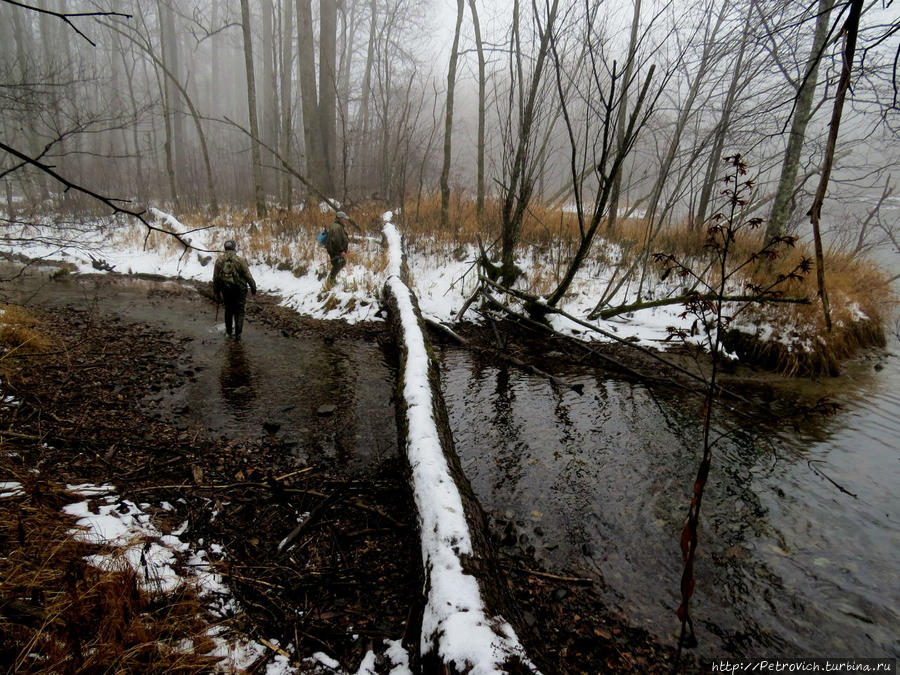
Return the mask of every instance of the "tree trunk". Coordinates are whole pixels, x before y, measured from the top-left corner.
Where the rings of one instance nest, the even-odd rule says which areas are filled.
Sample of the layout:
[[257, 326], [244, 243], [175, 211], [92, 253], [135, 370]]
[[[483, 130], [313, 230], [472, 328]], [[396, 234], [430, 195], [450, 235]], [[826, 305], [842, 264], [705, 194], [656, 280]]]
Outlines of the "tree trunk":
[[[543, 69], [546, 59], [555, 22], [558, 5], [558, 0], [554, 0], [548, 11], [547, 22], [540, 32], [540, 44], [527, 96], [523, 101], [524, 86], [522, 70], [520, 44], [514, 46], [520, 91], [520, 122], [516, 132], [518, 137], [513, 161], [501, 208], [501, 274], [505, 285], [512, 286], [519, 274], [514, 258], [515, 248], [518, 243], [523, 217], [528, 206], [533, 188], [533, 181], [528, 168], [537, 95], [542, 81]], [[517, 16], [514, 20], [514, 31], [518, 37], [518, 21]]]
[[834, 160], [836, 144], [844, 104], [850, 83], [861, 14], [864, 0], [851, 0], [849, 13], [843, 28], [844, 38], [842, 53], [842, 68], [839, 83], [837, 87], [820, 181], [809, 214], [813, 230], [815, 250], [818, 289], [822, 304], [827, 332], [832, 330], [829, 301], [825, 281], [824, 257], [820, 227], [820, 216]]
[[714, 48], [716, 44], [716, 37], [725, 19], [729, 6], [727, 2], [722, 4], [714, 25], [710, 27], [705, 37], [704, 46], [699, 65], [692, 70], [693, 76], [687, 96], [680, 109], [666, 153], [660, 164], [658, 176], [650, 195], [646, 216], [646, 229], [641, 256], [641, 275], [637, 291], [638, 301], [641, 298], [647, 270], [651, 244], [657, 235], [664, 221], [663, 214], [657, 219], [660, 202], [667, 183], [670, 179], [670, 172], [678, 152], [684, 131], [690, 118], [694, 113], [694, 105], [703, 83], [712, 66]]
[[361, 130], [359, 149], [359, 179], [360, 185], [367, 174], [370, 163], [371, 153], [366, 143], [369, 132], [369, 107], [371, 95], [371, 80], [377, 31], [377, 11], [376, 0], [370, 0], [370, 28], [368, 41], [366, 63], [363, 77], [360, 106], [360, 120], [358, 124]]
[[334, 179], [337, 163], [336, 104], [336, 49], [337, 7], [339, 0], [320, 0], [319, 83], [319, 113], [320, 133], [323, 146], [324, 183], [322, 187], [330, 194], [334, 194], [335, 186]]
[[[283, 12], [281, 38], [281, 155], [289, 159], [291, 151], [292, 117], [292, 39], [293, 17], [293, 0], [283, 0]], [[290, 175], [285, 172], [282, 176], [281, 195], [284, 206], [290, 210], [292, 204], [292, 181]]]
[[[453, 443], [448, 416], [441, 392], [439, 369], [428, 345], [417, 301], [408, 286], [408, 271], [396, 227], [388, 223], [384, 231], [388, 244], [389, 269], [383, 292], [399, 353], [396, 414], [402, 453], [408, 460], [422, 543], [426, 605], [422, 619], [421, 650], [421, 671], [431, 673], [501, 672], [520, 673], [536, 672], [507, 621], [511, 616], [519, 623], [504, 574], [500, 571], [484, 513], [464, 473]], [[489, 645], [488, 663], [466, 662], [469, 640]], [[472, 589], [473, 593], [458, 594], [458, 588]], [[460, 516], [450, 524], [448, 513]]]
[[450, 195], [449, 178], [451, 159], [452, 132], [454, 99], [460, 30], [464, 12], [464, 0], [457, 0], [457, 14], [453, 42], [451, 48], [447, 79], [447, 86], [443, 151], [443, 161], [440, 179], [441, 199], [441, 209], [440, 226], [443, 231], [449, 230], [449, 211]]
[[166, 91], [167, 108], [166, 113], [170, 118], [172, 137], [175, 179], [180, 181], [182, 176], [186, 175], [187, 166], [185, 137], [184, 130], [184, 119], [178, 105], [179, 96], [174, 89], [174, 81], [180, 81], [180, 70], [178, 43], [176, 33], [174, 12], [168, 2], [158, 0], [157, 5], [160, 16], [160, 35], [162, 50], [162, 62], [164, 66], [174, 76], [164, 78], [164, 84]]
[[[634, 9], [629, 42], [628, 55], [622, 82], [622, 92], [620, 96], [619, 107], [617, 115], [617, 146], [621, 147], [625, 140], [625, 129], [628, 115], [627, 110], [628, 93], [633, 75], [637, 46], [637, 38], [641, 9], [641, 0], [634, 0]], [[621, 190], [622, 176], [623, 171], [619, 170], [612, 178], [613, 183], [610, 195], [610, 205], [607, 220], [607, 229], [613, 232], [617, 222]]]
[[792, 212], [792, 198], [795, 183], [800, 164], [800, 157], [807, 127], [811, 117], [819, 67], [826, 43], [831, 12], [836, 0], [819, 0], [813, 43], [805, 69], [804, 78], [797, 86], [796, 102], [780, 177], [774, 201], [767, 224], [765, 234], [766, 241], [782, 234]]
[[[261, 139], [267, 146], [275, 148], [279, 147], [278, 139], [280, 128], [278, 117], [279, 105], [275, 66], [275, 52], [277, 48], [275, 38], [275, 12], [273, 0], [262, 0], [261, 4], [262, 26], [262, 59], [263, 63], [262, 82], [259, 92], [262, 102], [262, 112]], [[272, 188], [272, 176], [271, 171], [268, 167], [274, 161], [270, 153], [261, 152], [264, 158], [262, 163], [263, 183], [267, 195]]]
[[475, 36], [478, 59], [478, 122], [476, 142], [476, 165], [477, 169], [476, 204], [476, 211], [479, 222], [483, 221], [485, 196], [485, 124], [486, 102], [486, 86], [485, 59], [479, 19], [476, 6], [476, 0], [469, 0], [469, 5], [472, 16], [473, 27]]
[[[592, 217], [588, 227], [582, 230], [579, 245], [564, 274], [563, 278], [548, 298], [546, 304], [552, 307], [562, 300], [587, 256], [600, 223], [602, 214], [607, 207], [612, 185], [611, 177], [621, 170], [621, 165], [633, 146], [639, 125], [638, 121], [655, 69], [651, 65], [627, 125], [624, 145], [615, 145], [611, 167], [605, 175], [607, 147], [603, 149], [604, 158], [597, 165], [597, 172], [601, 173], [598, 193], [594, 201]], [[579, 212], [581, 207], [579, 198]]]
[[248, 107], [251, 138], [251, 153], [255, 201], [257, 217], [262, 218], [266, 213], [266, 208], [261, 175], [259, 139], [259, 128], [257, 116], [257, 105], [251, 34], [250, 13], [248, 0], [241, 0], [241, 8], [243, 40], [247, 86]]
[[731, 118], [738, 92], [741, 78], [746, 78], [743, 68], [744, 58], [753, 22], [751, 20], [754, 9], [751, 4], [742, 35], [741, 41], [732, 76], [720, 119], [717, 127], [712, 149], [709, 156], [699, 199], [692, 220], [692, 228], [699, 228], [706, 220], [713, 189], [718, 181], [717, 173], [721, 165], [725, 141], [731, 122]]
[[296, 0], [298, 41], [299, 76], [303, 122], [304, 150], [306, 157], [306, 173], [310, 181], [321, 189], [325, 189], [322, 166], [323, 155], [320, 131], [318, 97], [316, 86], [316, 79], [314, 39], [312, 23], [311, 0]]

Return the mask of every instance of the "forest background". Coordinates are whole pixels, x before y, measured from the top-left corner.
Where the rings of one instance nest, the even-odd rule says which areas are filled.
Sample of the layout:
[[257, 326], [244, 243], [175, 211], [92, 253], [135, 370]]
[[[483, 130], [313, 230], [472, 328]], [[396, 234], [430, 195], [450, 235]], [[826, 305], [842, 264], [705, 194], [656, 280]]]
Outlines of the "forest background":
[[[5, 219], [12, 226], [34, 224], [40, 211], [61, 210], [83, 219], [112, 211], [141, 214], [147, 204], [159, 205], [192, 226], [269, 224], [285, 230], [319, 226], [318, 210], [302, 208], [313, 201], [352, 210], [360, 230], [380, 221], [377, 214], [390, 207], [400, 224], [424, 235], [468, 244], [481, 234], [506, 286], [522, 276], [517, 261], [526, 247], [547, 255], [547, 267], [528, 288], [558, 305], [601, 239], [616, 242], [615, 272], [595, 301], [593, 316], [611, 304], [647, 300], [654, 253], [686, 247], [701, 257], [705, 233], [718, 207], [723, 156], [740, 153], [749, 164], [756, 186], [740, 216], [765, 218], [765, 230], [747, 245], [761, 248], [778, 236], [809, 247], [834, 255], [839, 304], [854, 306], [859, 287], [879, 289], [872, 303], [847, 315], [872, 317], [870, 308], [884, 303], [899, 249], [894, 170], [896, 159], [898, 17], [892, 2], [764, 1], [509, 3], [320, 0], [241, 2], [92, 2], [83, 6], [48, 1], [33, 5], [1, 1]], [[871, 279], [870, 253], [890, 271]], [[28, 230], [6, 230], [7, 240], [28, 239]]]

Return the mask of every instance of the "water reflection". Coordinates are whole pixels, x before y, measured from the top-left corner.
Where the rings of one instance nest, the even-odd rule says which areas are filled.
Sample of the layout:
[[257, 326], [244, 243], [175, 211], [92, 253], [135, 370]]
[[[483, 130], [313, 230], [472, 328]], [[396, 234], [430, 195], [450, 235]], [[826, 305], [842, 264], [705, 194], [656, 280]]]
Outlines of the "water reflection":
[[243, 342], [228, 340], [225, 345], [224, 357], [219, 375], [219, 383], [222, 400], [239, 417], [244, 417], [251, 408], [256, 397], [253, 372]]
[[[702, 517], [694, 613], [701, 642], [701, 655], [780, 655], [891, 655], [900, 651], [895, 555], [900, 546], [895, 493], [900, 483], [896, 447], [887, 436], [900, 437], [897, 402], [881, 391], [857, 389], [855, 408], [802, 430], [777, 432], [736, 419], [721, 421]], [[477, 495], [495, 519], [514, 522], [517, 538], [504, 538], [523, 549], [534, 544], [536, 558], [552, 569], [595, 575], [604, 582], [603, 601], [621, 608], [635, 622], [668, 641], [675, 629], [681, 564], [679, 540], [703, 443], [698, 404], [680, 394], [614, 379], [585, 370], [557, 374], [585, 386], [582, 397], [519, 370], [473, 363], [469, 354], [448, 349], [442, 354], [442, 380], [455, 443]], [[861, 496], [857, 500], [842, 493], [809, 469], [809, 461]]]

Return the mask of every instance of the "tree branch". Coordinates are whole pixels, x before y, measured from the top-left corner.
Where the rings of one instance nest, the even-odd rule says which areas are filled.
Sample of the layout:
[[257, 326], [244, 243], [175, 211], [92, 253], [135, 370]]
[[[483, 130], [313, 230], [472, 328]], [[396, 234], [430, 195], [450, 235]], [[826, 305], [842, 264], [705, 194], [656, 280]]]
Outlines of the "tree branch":
[[214, 250], [196, 247], [189, 240], [184, 238], [184, 233], [173, 232], [153, 225], [145, 218], [146, 210], [137, 211], [125, 208], [118, 204], [131, 201], [124, 199], [107, 197], [70, 181], [59, 174], [51, 167], [27, 155], [4, 143], [0, 142], [0, 149], [49, 175], [65, 186], [66, 191], [71, 189], [82, 193], [106, 205], [116, 214], [128, 215], [140, 221], [148, 230], [148, 235], [155, 231], [173, 237], [185, 247], [185, 251], [192, 249], [197, 251], [210, 253]]
[[13, 0], [0, 0], [0, 1], [10, 5], [31, 11], [52, 16], [61, 20], [74, 30], [78, 34], [95, 48], [97, 44], [93, 41], [74, 24], [70, 19], [74, 18], [95, 17], [116, 16], [128, 19], [132, 18], [131, 14], [112, 11], [76, 12], [60, 12], [35, 6], [29, 5]]

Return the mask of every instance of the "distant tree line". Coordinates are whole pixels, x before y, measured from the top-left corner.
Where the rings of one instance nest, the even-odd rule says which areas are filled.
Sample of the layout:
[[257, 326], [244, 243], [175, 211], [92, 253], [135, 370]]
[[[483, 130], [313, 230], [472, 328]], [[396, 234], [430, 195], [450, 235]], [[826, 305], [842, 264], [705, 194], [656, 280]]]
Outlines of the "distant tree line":
[[[739, 150], [761, 169], [759, 197], [750, 210], [766, 218], [768, 237], [796, 229], [804, 222], [822, 168], [832, 100], [838, 87], [850, 0], [692, 0], [688, 2], [633, 0], [630, 4], [566, 0], [492, 2], [435, 0], [197, 0], [97, 0], [86, 12], [69, 0], [0, 1], [0, 132], [3, 144], [100, 193], [141, 203], [163, 201], [176, 211], [203, 209], [214, 215], [222, 204], [253, 205], [260, 216], [271, 206], [291, 207], [308, 198], [332, 197], [346, 204], [374, 198], [396, 207], [441, 194], [442, 227], [451, 227], [450, 193], [471, 193], [481, 218], [490, 200], [492, 223], [501, 234], [501, 263], [507, 283], [517, 276], [513, 256], [524, 216], [533, 202], [569, 206], [578, 213], [581, 234], [575, 257], [587, 255], [595, 236], [628, 216], [642, 219], [646, 254], [659, 233], [675, 222], [699, 227], [710, 217], [720, 157]], [[870, 199], [873, 209], [889, 202], [897, 117], [897, 21], [880, 1], [864, 7], [830, 187], [843, 201]], [[32, 205], [78, 200], [43, 172], [10, 153], [0, 153], [7, 219]], [[835, 219], [844, 238], [875, 232], [864, 203]], [[553, 295], [565, 294], [570, 278]]]

